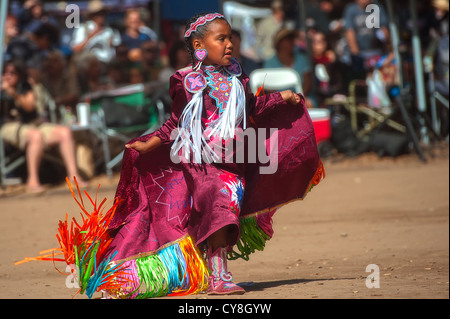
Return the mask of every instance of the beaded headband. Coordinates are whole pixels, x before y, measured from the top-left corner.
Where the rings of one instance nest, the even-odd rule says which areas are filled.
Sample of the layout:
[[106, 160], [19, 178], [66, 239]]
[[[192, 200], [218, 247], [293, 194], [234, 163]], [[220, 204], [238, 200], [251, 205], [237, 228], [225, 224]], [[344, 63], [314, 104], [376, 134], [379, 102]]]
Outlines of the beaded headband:
[[207, 23], [208, 22], [212, 21], [217, 18], [223, 18], [225, 17], [221, 14], [217, 13], [211, 13], [204, 16], [200, 17], [193, 23], [192, 22], [189, 28], [185, 33], [185, 38], [186, 38], [190, 37], [191, 33], [196, 31], [198, 27]]

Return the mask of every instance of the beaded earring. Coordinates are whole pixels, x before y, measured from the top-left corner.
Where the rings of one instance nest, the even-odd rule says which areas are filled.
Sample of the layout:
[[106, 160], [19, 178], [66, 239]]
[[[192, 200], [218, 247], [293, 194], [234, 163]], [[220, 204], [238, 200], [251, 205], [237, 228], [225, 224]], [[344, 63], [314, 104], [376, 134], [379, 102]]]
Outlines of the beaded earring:
[[208, 54], [207, 50], [205, 49], [198, 49], [194, 51], [194, 56], [197, 60], [197, 62], [193, 70], [199, 70], [202, 64], [202, 63], [206, 58]]

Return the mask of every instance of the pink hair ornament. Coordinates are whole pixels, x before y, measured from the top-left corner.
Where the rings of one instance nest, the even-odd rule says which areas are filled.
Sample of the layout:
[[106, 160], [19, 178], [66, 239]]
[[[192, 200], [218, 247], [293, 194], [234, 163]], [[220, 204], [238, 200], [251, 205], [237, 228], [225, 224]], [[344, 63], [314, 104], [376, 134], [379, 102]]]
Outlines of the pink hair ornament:
[[185, 33], [185, 38], [186, 38], [190, 37], [192, 33], [196, 31], [198, 27], [207, 23], [208, 22], [212, 21], [217, 18], [223, 18], [225, 17], [221, 14], [217, 13], [211, 13], [204, 16], [200, 17], [193, 23], [192, 22], [189, 28]]

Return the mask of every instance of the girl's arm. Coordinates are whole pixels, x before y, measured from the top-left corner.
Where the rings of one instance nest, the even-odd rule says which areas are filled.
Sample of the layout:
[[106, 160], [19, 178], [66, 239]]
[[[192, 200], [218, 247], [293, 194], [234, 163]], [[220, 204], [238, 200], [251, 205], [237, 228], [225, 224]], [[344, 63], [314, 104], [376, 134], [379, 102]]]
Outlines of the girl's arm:
[[162, 143], [161, 139], [157, 136], [155, 135], [151, 137], [151, 138], [144, 142], [138, 141], [133, 142], [135, 143], [130, 144], [126, 144], [125, 147], [129, 149], [134, 149], [140, 153], [140, 154], [144, 154], [153, 151], [153, 150], [158, 148]]
[[171, 112], [171, 116], [155, 133], [151, 138], [144, 142], [139, 141], [133, 142], [135, 143], [125, 145], [125, 148], [134, 149], [143, 154], [153, 151], [163, 144], [168, 144], [172, 142], [171, 135], [172, 131], [178, 128], [178, 121], [183, 109], [187, 104], [186, 92], [182, 83], [182, 78], [180, 74], [177, 73], [171, 77], [169, 93], [172, 99]]
[[245, 74], [242, 79], [243, 84], [247, 91], [247, 99], [249, 115], [256, 117], [267, 111], [272, 110], [278, 105], [285, 103], [296, 106], [305, 101], [304, 97], [300, 94], [295, 93], [290, 90], [279, 92], [275, 92], [261, 96], [257, 97], [250, 92], [249, 83], [248, 85], [249, 79]]
[[294, 106], [299, 104], [301, 102], [301, 98], [300, 95], [295, 93], [290, 90], [286, 90], [281, 92], [280, 93], [284, 101], [289, 104], [294, 105]]

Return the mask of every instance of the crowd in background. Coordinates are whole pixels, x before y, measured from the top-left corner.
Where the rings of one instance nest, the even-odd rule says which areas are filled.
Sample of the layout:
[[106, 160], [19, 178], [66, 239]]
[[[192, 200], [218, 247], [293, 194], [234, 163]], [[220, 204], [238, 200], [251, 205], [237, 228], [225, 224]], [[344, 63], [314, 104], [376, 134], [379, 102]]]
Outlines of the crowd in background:
[[[121, 30], [108, 26], [107, 15], [113, 8], [106, 9], [100, 0], [90, 1], [80, 27], [74, 28], [69, 45], [61, 46], [61, 30], [66, 26], [45, 12], [43, 4], [38, 0], [27, 0], [20, 15], [9, 14], [6, 20], [3, 59], [19, 61], [27, 70], [28, 80], [32, 85], [39, 84], [53, 97], [58, 105], [73, 107], [84, 94], [117, 86], [158, 80], [167, 81], [175, 70], [186, 66], [191, 62], [185, 50], [182, 35], [184, 27], [182, 23], [175, 26], [180, 30], [173, 30], [171, 39], [160, 38], [150, 27], [150, 13], [148, 8], [132, 8], [126, 11]], [[306, 18], [304, 26], [299, 25], [298, 17], [292, 17], [291, 1], [276, 0], [271, 3], [272, 15], [257, 22], [253, 48], [241, 53], [239, 42], [242, 36], [238, 30], [234, 31], [235, 55], [242, 63], [247, 74], [257, 68], [265, 68], [287, 66], [295, 69], [301, 76], [305, 95], [310, 96], [314, 87], [314, 105], [319, 107], [322, 97], [345, 91], [348, 78], [364, 78], [369, 70], [377, 65], [382, 57], [387, 57], [392, 51], [386, 9], [380, 6], [379, 27], [369, 28], [365, 25], [368, 14], [365, 9], [373, 0], [333, 0], [305, 1]], [[424, 49], [432, 37], [448, 33], [448, 0], [434, 0], [426, 6], [426, 1], [419, 1], [421, 39]], [[405, 46], [411, 33], [410, 19], [407, 6], [397, 6], [399, 10], [396, 14]], [[408, 55], [408, 47], [401, 47], [403, 51]], [[315, 68], [319, 64], [325, 68]], [[384, 58], [383, 63], [391, 60]]]
[[[2, 107], [2, 124], [18, 119], [28, 124], [45, 115], [46, 100], [53, 99], [57, 105], [73, 111], [76, 106], [87, 94], [126, 85], [158, 81], [168, 82], [174, 71], [191, 64], [183, 39], [184, 27], [183, 21], [169, 25], [170, 31], [155, 32], [151, 27], [149, 7], [130, 8], [124, 13], [123, 26], [119, 29], [108, 26], [107, 15], [115, 8], [107, 8], [98, 0], [90, 1], [79, 27], [74, 28], [66, 45], [61, 45], [62, 31], [68, 29], [44, 10], [44, 5], [38, 0], [26, 0], [19, 14], [9, 13], [5, 22], [2, 85], [2, 104], [9, 103], [16, 104], [16, 111]], [[355, 78], [365, 79], [374, 68], [384, 69], [384, 77], [394, 77], [391, 66], [395, 65], [390, 37], [388, 16], [382, 2], [366, 0], [329, 0], [305, 1], [304, 26], [299, 19], [300, 14], [297, 1], [275, 0], [270, 5], [273, 14], [255, 23], [254, 45], [249, 49], [241, 50], [240, 40], [246, 36], [243, 30], [233, 30], [234, 55], [241, 63], [247, 75], [257, 68], [291, 67], [301, 75], [303, 90], [310, 107], [323, 107], [325, 99], [338, 94], [346, 94], [349, 81]], [[419, 29], [424, 52], [432, 39], [446, 37], [448, 51], [448, 0], [417, 1], [420, 24]], [[403, 5], [396, 5], [396, 16], [400, 31], [401, 51], [407, 63], [412, 61], [410, 38], [412, 27], [406, 0]], [[364, 9], [371, 3], [380, 4], [379, 27], [367, 28], [366, 21], [368, 12]], [[413, 79], [413, 72], [405, 67], [406, 80]], [[28, 143], [25, 138], [21, 143]]]

